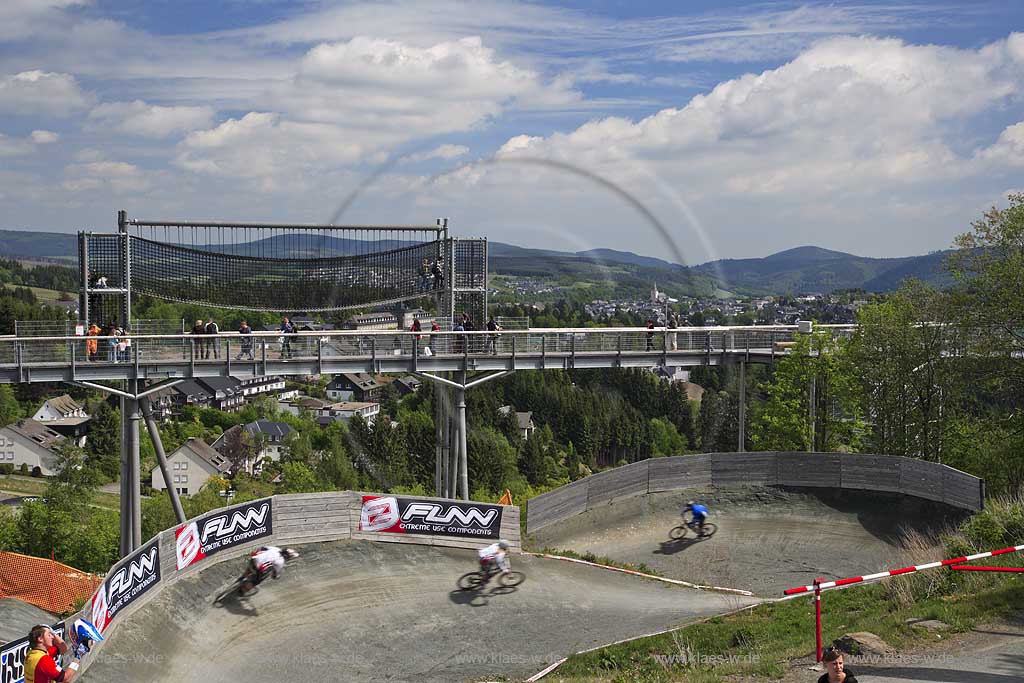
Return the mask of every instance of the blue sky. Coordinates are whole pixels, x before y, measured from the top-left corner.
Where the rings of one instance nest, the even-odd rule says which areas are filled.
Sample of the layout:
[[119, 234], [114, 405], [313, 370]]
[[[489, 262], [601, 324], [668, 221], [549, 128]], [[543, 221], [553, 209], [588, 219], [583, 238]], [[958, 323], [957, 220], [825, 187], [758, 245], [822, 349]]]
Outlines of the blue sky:
[[[0, 227], [56, 231], [112, 228], [117, 208], [139, 218], [323, 222], [347, 206], [337, 222], [422, 223], [447, 215], [457, 232], [521, 245], [570, 250], [607, 247], [688, 261], [760, 256], [807, 243], [870, 256], [901, 256], [945, 248], [984, 211], [1024, 185], [1024, 3], [746, 2], [385, 2], [4, 0], [0, 13]], [[640, 204], [668, 229], [671, 239], [663, 239], [635, 205]]]

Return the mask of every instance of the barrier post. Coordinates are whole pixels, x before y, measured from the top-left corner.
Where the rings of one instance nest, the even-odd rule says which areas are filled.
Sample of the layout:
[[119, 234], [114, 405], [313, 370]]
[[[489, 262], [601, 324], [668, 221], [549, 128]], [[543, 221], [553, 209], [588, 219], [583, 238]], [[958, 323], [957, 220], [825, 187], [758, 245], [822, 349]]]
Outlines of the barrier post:
[[817, 578], [814, 581], [815, 590], [814, 594], [815, 610], [816, 644], [816, 662], [820, 663], [822, 660], [822, 634], [821, 611], [821, 591], [820, 587], [821, 579]]

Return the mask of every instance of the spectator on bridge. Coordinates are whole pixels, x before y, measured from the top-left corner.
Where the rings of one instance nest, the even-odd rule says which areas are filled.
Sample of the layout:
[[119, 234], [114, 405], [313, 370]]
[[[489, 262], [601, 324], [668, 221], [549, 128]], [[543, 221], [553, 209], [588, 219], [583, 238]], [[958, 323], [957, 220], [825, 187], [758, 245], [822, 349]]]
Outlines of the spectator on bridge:
[[120, 326], [117, 330], [118, 340], [117, 347], [119, 360], [123, 362], [128, 362], [130, 359], [130, 354], [131, 340], [126, 338], [130, 331]]
[[437, 343], [438, 343], [438, 337], [435, 333], [440, 332], [440, 327], [435, 319], [431, 323], [431, 334], [428, 338], [427, 346], [431, 349], [433, 353], [437, 353], [439, 350]]
[[288, 317], [283, 317], [280, 329], [282, 337], [281, 359], [292, 358], [291, 341], [291, 336], [297, 334], [297, 327], [290, 321]]
[[107, 336], [108, 358], [108, 362], [118, 362], [118, 341], [117, 337], [119, 327], [111, 320], [104, 332], [104, 336]]
[[497, 350], [497, 341], [500, 336], [498, 333], [503, 329], [496, 321], [492, 314], [486, 324], [486, 328], [492, 334], [488, 334], [487, 339], [486, 351], [496, 356]]
[[95, 283], [95, 288], [108, 288], [108, 283], [107, 278], [104, 276], [98, 276]]
[[202, 339], [202, 335], [205, 335], [205, 326], [202, 320], [200, 318], [193, 327], [190, 334], [199, 336], [199, 339], [193, 341], [193, 354], [195, 358], [202, 359], [204, 351], [204, 343]]
[[[667, 328], [674, 331], [679, 325], [679, 320], [675, 312], [670, 312], [667, 321]], [[671, 332], [668, 336], [668, 341], [669, 341], [671, 350], [677, 350], [677, 335], [675, 332]]]
[[236, 355], [236, 360], [241, 360], [243, 356], [247, 355], [249, 360], [254, 360], [253, 351], [253, 346], [252, 331], [246, 320], [242, 320], [238, 332], [241, 337], [241, 351]]
[[425, 292], [430, 289], [431, 267], [429, 260], [424, 258], [420, 266], [419, 273], [419, 292]]
[[[98, 360], [98, 340], [94, 339], [88, 339], [86, 342], [86, 349], [89, 362]], [[101, 328], [93, 321], [88, 330], [87, 335], [91, 337], [95, 337], [101, 335]]]
[[438, 290], [443, 288], [444, 277], [440, 266], [439, 261], [435, 260], [432, 265], [431, 272], [434, 282], [434, 289]]
[[[454, 338], [454, 353], [463, 353], [466, 347], [466, 334], [457, 334]], [[465, 328], [461, 320], [457, 320], [452, 330], [453, 332], [460, 333], [464, 332]]]
[[[209, 359], [212, 351], [213, 359], [219, 359], [218, 346], [218, 341], [214, 338], [208, 338], [206, 342], [204, 358]], [[219, 334], [219, 326], [213, 321], [212, 317], [209, 317], [204, 329], [206, 335], [215, 335]]]
[[654, 348], [654, 338], [655, 334], [653, 330], [655, 327], [654, 322], [651, 318], [646, 321], [646, 326], [649, 331], [646, 334], [646, 351], [652, 351]]

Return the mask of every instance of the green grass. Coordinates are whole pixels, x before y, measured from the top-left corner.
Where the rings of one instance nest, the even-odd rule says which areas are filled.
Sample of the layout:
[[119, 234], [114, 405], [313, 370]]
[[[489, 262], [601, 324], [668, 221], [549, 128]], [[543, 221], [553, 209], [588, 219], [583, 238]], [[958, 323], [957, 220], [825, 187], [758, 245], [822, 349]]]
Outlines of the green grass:
[[[0, 476], [0, 490], [21, 494], [43, 496], [48, 483], [42, 479], [37, 480]], [[97, 492], [95, 496], [95, 503], [97, 507], [119, 510], [120, 506], [119, 496], [107, 493]]]
[[[551, 681], [606, 683], [727, 683], [737, 677], [756, 677], [762, 680], [779, 679], [786, 673], [790, 661], [814, 655], [814, 612], [808, 596], [786, 602], [763, 604], [733, 615], [713, 618], [667, 634], [645, 638], [572, 657], [550, 677]], [[993, 582], [995, 587], [972, 594], [957, 594], [920, 601], [906, 609], [896, 607], [886, 586], [874, 585], [826, 592], [823, 597], [823, 636], [826, 643], [848, 632], [871, 631], [896, 649], [903, 650], [928, 640], [934, 642], [935, 636], [905, 623], [911, 617], [938, 619], [961, 631], [969, 630], [980, 623], [1009, 615], [1024, 606], [1024, 578], [1002, 577]], [[701, 664], [659, 661], [657, 657], [674, 655], [678, 658], [683, 653], [697, 654]]]

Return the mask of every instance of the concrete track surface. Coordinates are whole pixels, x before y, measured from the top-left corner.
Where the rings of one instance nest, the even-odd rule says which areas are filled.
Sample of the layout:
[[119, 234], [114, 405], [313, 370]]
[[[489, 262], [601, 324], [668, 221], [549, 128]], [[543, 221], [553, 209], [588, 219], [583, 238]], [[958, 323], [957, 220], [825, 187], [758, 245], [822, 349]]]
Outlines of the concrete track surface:
[[86, 681], [275, 681], [297, 680], [455, 682], [502, 676], [520, 679], [575, 651], [672, 627], [704, 616], [725, 612], [751, 603], [752, 599], [679, 587], [596, 568], [525, 556], [513, 557], [513, 568], [526, 573], [526, 581], [515, 589], [484, 589], [482, 596], [456, 590], [457, 577], [475, 568], [474, 551], [402, 544], [342, 541], [300, 546], [302, 557], [289, 565], [281, 581], [268, 580], [257, 594], [243, 600], [229, 599], [221, 609], [211, 605], [214, 595], [242, 571], [243, 559], [221, 562], [178, 582], [119, 624], [82, 679]]
[[[851, 491], [833, 493], [786, 490], [772, 488], [658, 493], [622, 499], [531, 533], [532, 546], [592, 553], [622, 562], [643, 563], [664, 576], [700, 583], [750, 590], [761, 595], [778, 597], [784, 589], [812, 583], [815, 578], [840, 579], [928, 560], [941, 559], [941, 550], [929, 551], [927, 547], [912, 556], [903, 551], [902, 540], [907, 530], [929, 534], [954, 520], [956, 515], [931, 504], [906, 497]], [[681, 506], [691, 499], [708, 505], [719, 530], [713, 538], [697, 540], [692, 533], [677, 541], [670, 540], [669, 531], [680, 522]]]
[[0, 644], [16, 640], [27, 636], [31, 628], [38, 624], [53, 624], [57, 619], [55, 615], [15, 598], [0, 599]]

